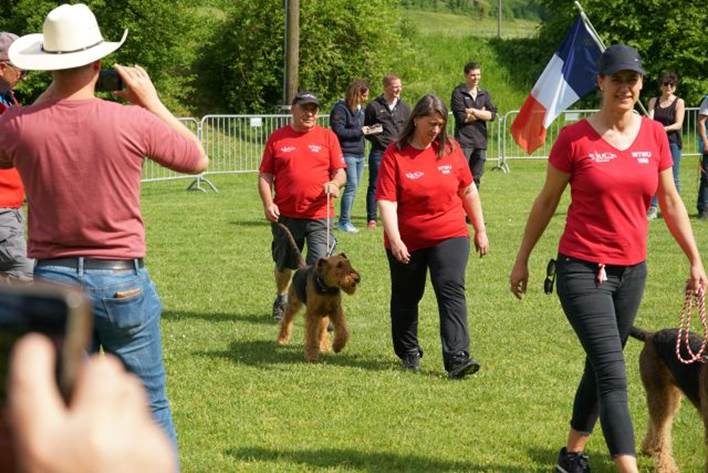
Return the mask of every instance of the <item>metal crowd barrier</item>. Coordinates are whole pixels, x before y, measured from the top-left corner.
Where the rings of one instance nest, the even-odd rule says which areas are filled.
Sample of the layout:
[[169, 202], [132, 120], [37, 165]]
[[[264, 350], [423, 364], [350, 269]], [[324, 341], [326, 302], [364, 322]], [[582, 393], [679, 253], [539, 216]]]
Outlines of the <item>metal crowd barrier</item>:
[[[218, 190], [208, 179], [208, 175], [231, 173], [249, 173], [257, 171], [266, 142], [272, 132], [290, 122], [290, 114], [250, 115], [206, 115], [200, 120], [190, 117], [178, 119], [198, 136], [210, 160], [208, 171], [198, 176], [182, 174], [167, 169], [149, 160], [145, 160], [142, 182], [150, 182], [179, 179], [194, 179], [188, 188], [192, 190]], [[510, 172], [509, 161], [525, 159], [547, 159], [553, 144], [562, 128], [568, 124], [584, 118], [597, 111], [596, 109], [577, 109], [564, 111], [551, 125], [547, 132], [545, 143], [529, 156], [516, 144], [510, 132], [511, 126], [520, 111], [516, 110], [497, 115], [496, 120], [488, 123], [488, 160], [497, 162], [493, 169]], [[696, 124], [698, 117], [698, 107], [687, 108], [683, 128], [683, 156], [698, 156]], [[329, 116], [324, 114], [317, 117], [318, 125], [325, 127], [329, 127]], [[448, 132], [452, 135], [454, 124], [451, 113], [448, 120]]]

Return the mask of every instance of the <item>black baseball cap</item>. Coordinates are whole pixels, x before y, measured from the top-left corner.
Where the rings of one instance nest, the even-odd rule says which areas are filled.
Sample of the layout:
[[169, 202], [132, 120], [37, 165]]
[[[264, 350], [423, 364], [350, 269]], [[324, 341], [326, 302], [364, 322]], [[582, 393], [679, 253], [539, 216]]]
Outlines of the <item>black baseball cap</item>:
[[599, 58], [598, 69], [599, 74], [604, 75], [611, 75], [623, 70], [627, 70], [634, 71], [642, 75], [646, 75], [642, 65], [642, 60], [637, 50], [630, 46], [622, 44], [614, 44], [605, 50]]
[[317, 97], [313, 94], [309, 92], [300, 92], [293, 98], [291, 106], [308, 104], [313, 104], [320, 108], [322, 107]]

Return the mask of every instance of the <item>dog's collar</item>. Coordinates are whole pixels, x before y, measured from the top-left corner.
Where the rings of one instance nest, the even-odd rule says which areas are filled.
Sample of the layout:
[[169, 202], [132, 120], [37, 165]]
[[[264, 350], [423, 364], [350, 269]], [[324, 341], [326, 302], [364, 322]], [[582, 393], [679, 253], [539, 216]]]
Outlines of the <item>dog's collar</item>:
[[340, 287], [330, 287], [326, 285], [324, 281], [320, 276], [320, 275], [315, 272], [313, 280], [314, 280], [314, 284], [316, 291], [320, 294], [329, 294], [333, 295], [338, 293], [340, 291]]

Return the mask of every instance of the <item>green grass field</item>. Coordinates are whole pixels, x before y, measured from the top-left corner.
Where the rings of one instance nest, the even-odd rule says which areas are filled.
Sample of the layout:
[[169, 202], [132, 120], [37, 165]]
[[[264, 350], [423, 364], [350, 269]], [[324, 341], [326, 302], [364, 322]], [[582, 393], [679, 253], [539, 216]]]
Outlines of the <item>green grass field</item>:
[[[498, 32], [497, 18], [486, 18], [482, 20], [468, 16], [444, 12], [435, 12], [411, 9], [402, 9], [403, 17], [415, 24], [417, 29], [422, 33], [428, 35], [463, 36], [473, 35], [477, 37], [483, 37], [487, 38], [496, 37]], [[528, 37], [535, 33], [538, 26], [538, 22], [520, 19], [508, 19], [502, 18], [501, 33], [501, 38], [522, 37]]]
[[[573, 394], [582, 369], [582, 352], [560, 308], [557, 297], [542, 294], [542, 280], [548, 258], [553, 256], [564, 222], [567, 196], [532, 257], [529, 295], [518, 302], [507, 289], [509, 273], [530, 205], [543, 180], [543, 162], [513, 161], [510, 175], [488, 169], [481, 191], [491, 245], [490, 255], [481, 260], [472, 256], [468, 264], [467, 293], [473, 355], [484, 365], [478, 375], [462, 381], [446, 380], [442, 366], [436, 306], [430, 286], [422, 302], [420, 336], [425, 352], [421, 374], [401, 373], [391, 347], [388, 314], [389, 281], [381, 230], [353, 235], [338, 233], [339, 250], [346, 252], [364, 279], [356, 295], [343, 301], [353, 337], [343, 353], [327, 355], [318, 365], [303, 362], [302, 317], [298, 318], [291, 347], [276, 347], [276, 325], [269, 319], [274, 292], [270, 254], [270, 230], [263, 217], [252, 174], [213, 176], [220, 193], [185, 192], [187, 181], [144, 184], [142, 205], [148, 233], [148, 265], [164, 302], [163, 333], [169, 392], [179, 436], [183, 472], [549, 472], [565, 439]], [[651, 223], [649, 250], [650, 277], [638, 320], [642, 327], [654, 329], [677, 324], [687, 263], [660, 219]], [[675, 456], [683, 472], [701, 471], [703, 462], [703, 428], [698, 414], [685, 402], [675, 424]], [[630, 384], [630, 406], [639, 443], [647, 419], [636, 363], [641, 344], [631, 339], [626, 350]], [[599, 425], [589, 447], [593, 472], [612, 472]], [[696, 192], [696, 160], [688, 157], [683, 164], [683, 196], [692, 214]], [[692, 220], [703, 255], [708, 254], [707, 223]], [[354, 211], [356, 225], [363, 226], [365, 188], [359, 191]], [[640, 458], [641, 471], [650, 470], [650, 459]]]

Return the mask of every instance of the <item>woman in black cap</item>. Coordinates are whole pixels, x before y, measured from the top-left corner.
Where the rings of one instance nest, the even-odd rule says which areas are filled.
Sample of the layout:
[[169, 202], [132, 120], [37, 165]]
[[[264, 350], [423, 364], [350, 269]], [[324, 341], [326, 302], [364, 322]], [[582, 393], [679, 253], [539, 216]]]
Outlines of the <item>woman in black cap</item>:
[[640, 303], [647, 273], [645, 260], [648, 225], [646, 214], [652, 196], [656, 193], [668, 228], [688, 258], [690, 265], [687, 287], [694, 291], [703, 291], [708, 281], [693, 236], [687, 214], [673, 181], [671, 156], [666, 134], [661, 124], [633, 112], [643, 84], [644, 71], [637, 50], [625, 45], [613, 45], [600, 56], [597, 83], [602, 95], [601, 108], [597, 113], [562, 130], [550, 153], [546, 181], [532, 207], [510, 279], [511, 290], [519, 299], [527, 290], [529, 256], [554, 213], [564, 189], [570, 183], [571, 197], [565, 229], [560, 241], [556, 267], [558, 295], [565, 314], [586, 353], [585, 369], [576, 393], [566, 447], [561, 449], [555, 471], [563, 473], [580, 473], [590, 471], [584, 447], [599, 416], [609, 452], [620, 472], [638, 472], [633, 430], [628, 408], [626, 372], [623, 349]]

